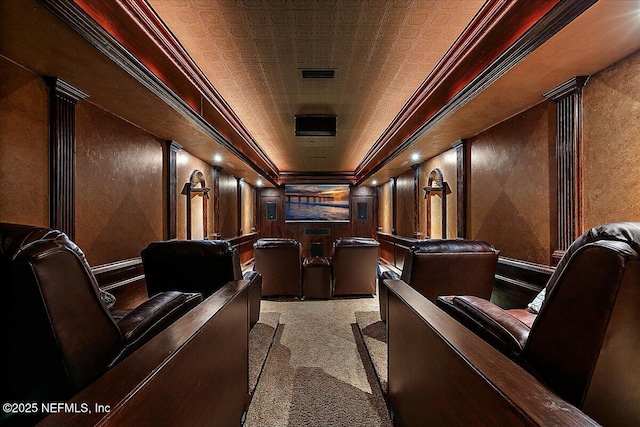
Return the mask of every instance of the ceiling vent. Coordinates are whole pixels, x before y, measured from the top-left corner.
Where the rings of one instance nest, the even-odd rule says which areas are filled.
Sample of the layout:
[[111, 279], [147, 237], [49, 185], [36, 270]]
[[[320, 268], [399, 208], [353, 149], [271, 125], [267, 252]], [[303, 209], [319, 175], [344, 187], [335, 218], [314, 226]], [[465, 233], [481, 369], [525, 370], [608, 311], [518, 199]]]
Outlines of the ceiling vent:
[[333, 79], [335, 74], [335, 70], [331, 69], [302, 69], [302, 79]]
[[321, 136], [335, 136], [336, 134], [337, 116], [333, 115], [295, 115], [295, 136], [312, 136], [316, 137]]

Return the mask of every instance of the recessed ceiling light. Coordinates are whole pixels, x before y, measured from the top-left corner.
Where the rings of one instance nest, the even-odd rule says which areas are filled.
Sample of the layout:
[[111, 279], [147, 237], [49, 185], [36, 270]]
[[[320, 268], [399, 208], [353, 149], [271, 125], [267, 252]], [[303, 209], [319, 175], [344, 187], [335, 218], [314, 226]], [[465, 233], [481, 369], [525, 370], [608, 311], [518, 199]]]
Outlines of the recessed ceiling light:
[[214, 157], [214, 161], [216, 162], [220, 162], [222, 159], [221, 155], [217, 154]]
[[377, 180], [374, 179], [372, 182], [372, 185], [375, 185], [373, 186], [377, 185]]
[[418, 153], [414, 153], [411, 155], [411, 159], [414, 161], [420, 160], [419, 159], [420, 157]]
[[256, 186], [261, 187], [263, 184], [262, 180], [260, 179], [259, 178], [256, 182]]

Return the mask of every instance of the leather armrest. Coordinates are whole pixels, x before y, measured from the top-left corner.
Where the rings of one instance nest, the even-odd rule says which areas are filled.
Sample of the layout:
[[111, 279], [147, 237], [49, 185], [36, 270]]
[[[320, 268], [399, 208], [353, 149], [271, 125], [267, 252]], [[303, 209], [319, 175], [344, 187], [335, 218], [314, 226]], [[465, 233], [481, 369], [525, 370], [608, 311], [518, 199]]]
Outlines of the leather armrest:
[[260, 308], [262, 293], [262, 274], [256, 271], [249, 271], [244, 274], [243, 279], [249, 281], [249, 312], [250, 330], [258, 322], [260, 315]]
[[400, 280], [400, 275], [395, 272], [396, 271], [390, 270], [385, 270], [387, 271], [383, 271], [380, 275], [380, 279], [384, 280], [388, 279], [395, 280]]
[[379, 303], [380, 317], [383, 322], [386, 323], [387, 297], [387, 289], [383, 282], [385, 280], [400, 280], [400, 276], [395, 272], [391, 270], [386, 270], [379, 275], [378, 282], [378, 289]]
[[473, 296], [454, 296], [452, 302], [457, 311], [463, 315], [464, 319], [458, 319], [477, 334], [507, 355], [511, 357], [517, 357], [522, 351], [529, 335], [530, 328], [518, 319], [496, 305], [484, 299]]
[[168, 291], [156, 295], [137, 307], [121, 319], [118, 323], [124, 342], [124, 349], [112, 363], [112, 366], [139, 347], [168, 326], [196, 305], [202, 301], [202, 294], [187, 293], [175, 291]]

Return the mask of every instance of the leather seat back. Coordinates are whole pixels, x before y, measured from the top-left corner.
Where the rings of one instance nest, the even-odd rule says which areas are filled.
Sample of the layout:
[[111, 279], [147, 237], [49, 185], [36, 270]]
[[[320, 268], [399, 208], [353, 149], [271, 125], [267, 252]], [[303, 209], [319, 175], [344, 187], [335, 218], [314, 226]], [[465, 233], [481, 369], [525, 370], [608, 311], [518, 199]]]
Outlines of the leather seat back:
[[119, 353], [123, 344], [121, 332], [100, 300], [97, 283], [81, 250], [61, 232], [37, 227], [0, 223], [0, 274], [3, 279], [3, 292], [10, 299], [2, 311], [2, 335], [9, 344], [6, 350], [6, 360], [1, 366], [2, 402], [37, 401], [57, 401], [66, 400], [107, 370], [110, 363]]
[[369, 238], [353, 237], [337, 239], [334, 243], [331, 262], [333, 271], [333, 295], [372, 295], [376, 294], [376, 290], [377, 268], [379, 256], [379, 244], [376, 240]]
[[212, 294], [230, 281], [242, 279], [242, 275], [238, 251], [230, 246], [229, 242], [222, 240], [196, 240], [184, 241], [171, 240], [150, 243], [141, 253], [149, 297], [164, 291], [177, 290], [185, 292], [199, 292], [205, 298]]
[[499, 252], [491, 245], [483, 241], [469, 240], [450, 240], [430, 239], [414, 243], [405, 257], [401, 279], [430, 300], [435, 301], [438, 296], [454, 294], [465, 295], [472, 295], [488, 299], [491, 295]]
[[264, 238], [258, 240], [254, 245], [255, 266], [254, 269], [262, 275], [262, 296], [300, 296], [302, 291], [301, 284], [302, 263], [301, 254], [301, 246], [299, 242], [293, 239], [281, 238]]
[[[640, 363], [630, 363], [630, 357], [637, 357], [640, 351], [640, 341], [637, 327], [640, 323], [640, 224], [620, 223], [595, 227], [577, 239], [568, 250], [548, 284], [544, 303], [532, 326], [521, 356], [523, 363], [557, 393], [574, 404], [579, 406], [598, 395], [599, 406], [602, 406], [603, 396], [607, 394], [606, 401], [614, 400], [612, 396], [619, 396], [622, 401], [640, 397], [637, 385], [631, 386], [624, 378], [640, 376]], [[640, 408], [636, 414], [640, 420]]]

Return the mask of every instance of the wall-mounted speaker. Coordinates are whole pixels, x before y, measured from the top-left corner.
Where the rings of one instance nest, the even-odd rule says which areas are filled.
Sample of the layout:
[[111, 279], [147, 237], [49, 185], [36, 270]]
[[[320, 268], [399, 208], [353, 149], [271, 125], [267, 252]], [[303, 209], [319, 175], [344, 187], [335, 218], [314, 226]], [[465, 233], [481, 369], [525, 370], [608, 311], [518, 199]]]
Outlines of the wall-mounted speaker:
[[266, 205], [266, 216], [268, 221], [275, 221], [276, 219], [277, 212], [276, 207], [276, 203], [274, 202], [267, 202]]
[[360, 220], [364, 220], [368, 219], [368, 211], [367, 207], [368, 207], [366, 202], [358, 202], [357, 205], [357, 219]]
[[295, 115], [295, 136], [336, 136], [337, 116], [333, 115]]

